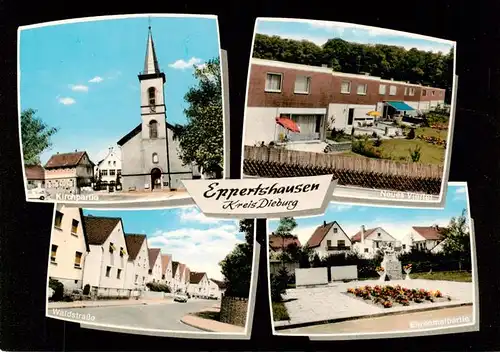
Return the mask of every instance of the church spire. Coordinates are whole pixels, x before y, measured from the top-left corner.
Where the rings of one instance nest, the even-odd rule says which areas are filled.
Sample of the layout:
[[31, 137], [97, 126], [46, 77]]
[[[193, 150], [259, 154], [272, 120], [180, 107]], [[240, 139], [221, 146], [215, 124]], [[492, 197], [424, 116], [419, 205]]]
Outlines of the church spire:
[[143, 74], [145, 75], [152, 74], [160, 74], [160, 71], [156, 54], [153, 40], [152, 36], [151, 27], [149, 24], [148, 31], [148, 36], [146, 54]]

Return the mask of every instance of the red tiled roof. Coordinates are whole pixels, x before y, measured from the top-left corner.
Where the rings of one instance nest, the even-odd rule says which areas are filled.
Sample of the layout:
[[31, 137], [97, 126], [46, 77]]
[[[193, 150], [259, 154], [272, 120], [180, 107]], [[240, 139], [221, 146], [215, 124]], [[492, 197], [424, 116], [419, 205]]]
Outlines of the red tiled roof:
[[148, 250], [149, 260], [149, 266], [151, 270], [153, 269], [157, 259], [161, 251], [161, 249], [159, 248], [151, 248]]
[[45, 166], [46, 169], [54, 168], [69, 167], [74, 167], [78, 165], [83, 156], [87, 154], [84, 150], [79, 152], [66, 153], [56, 154], [52, 155], [48, 161]]
[[83, 221], [83, 225], [87, 234], [89, 244], [94, 245], [102, 245], [107, 239], [116, 226], [121, 222], [121, 218], [102, 217], [98, 217], [89, 215], [84, 217]]
[[203, 278], [206, 274], [207, 273], [201, 272], [191, 272], [190, 275], [190, 283], [193, 284], [198, 284]]
[[295, 236], [292, 238], [283, 238], [277, 235], [273, 234], [269, 236], [269, 241], [270, 247], [274, 250], [283, 250], [281, 249], [286, 248], [291, 244], [296, 244], [299, 248], [301, 245], [300, 241], [297, 236]]
[[129, 257], [129, 260], [135, 260], [146, 238], [146, 235], [138, 234], [126, 234], [125, 237], [126, 244]]
[[[351, 242], [353, 243], [362, 241], [361, 240], [361, 230], [355, 234], [355, 235], [351, 237]], [[370, 234], [374, 232], [377, 228], [373, 228], [369, 229], [365, 229], [364, 234], [364, 238], [366, 239]]]
[[423, 227], [419, 227], [413, 226], [412, 228], [423, 237], [427, 240], [440, 240], [444, 237], [441, 232], [444, 228], [436, 226]]
[[44, 180], [45, 178], [45, 172], [44, 168], [40, 165], [25, 165], [25, 171], [26, 179], [29, 180]]
[[329, 223], [323, 222], [323, 224], [317, 227], [312, 235], [309, 239], [306, 245], [307, 246], [311, 248], [319, 247], [321, 243], [334, 224], [338, 224], [337, 225], [344, 235], [349, 239], [349, 238], [345, 233], [344, 231], [336, 221], [334, 221]]
[[167, 254], [163, 254], [161, 255], [162, 265], [162, 273], [165, 273], [169, 263], [172, 260], [171, 255]]

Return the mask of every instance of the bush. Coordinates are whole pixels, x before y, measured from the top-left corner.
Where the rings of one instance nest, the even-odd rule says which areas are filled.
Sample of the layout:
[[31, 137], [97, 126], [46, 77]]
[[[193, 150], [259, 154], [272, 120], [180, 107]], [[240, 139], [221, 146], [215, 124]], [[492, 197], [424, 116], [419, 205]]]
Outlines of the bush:
[[281, 302], [283, 299], [283, 295], [286, 295], [286, 289], [288, 285], [289, 279], [288, 271], [284, 267], [279, 270], [277, 274], [270, 274], [271, 298], [273, 302]]
[[285, 305], [281, 302], [274, 302], [272, 303], [273, 315], [273, 319], [274, 321], [278, 321], [289, 320], [290, 318], [287, 310]]
[[352, 142], [352, 151], [355, 153], [366, 156], [366, 157], [382, 159], [383, 157], [382, 152], [368, 145], [368, 142], [366, 138], [360, 140]]
[[420, 160], [421, 154], [421, 150], [420, 146], [416, 146], [415, 149], [409, 149], [409, 154], [412, 161], [413, 162], [417, 162]]
[[83, 295], [89, 295], [90, 291], [90, 285], [88, 284], [87, 283], [84, 287], [83, 291]]
[[376, 139], [373, 143], [374, 146], [376, 147], [380, 147], [382, 145], [382, 141], [380, 137], [381, 136], [376, 135]]
[[409, 139], [415, 139], [415, 129], [413, 128], [411, 128], [406, 138]]
[[50, 278], [49, 281], [49, 287], [54, 290], [54, 294], [51, 298], [52, 301], [60, 301], [64, 299], [64, 285], [59, 281], [55, 279]]
[[157, 292], [163, 292], [170, 293], [171, 291], [168, 285], [157, 282], [150, 282], [146, 284], [146, 287], [148, 287], [150, 291]]

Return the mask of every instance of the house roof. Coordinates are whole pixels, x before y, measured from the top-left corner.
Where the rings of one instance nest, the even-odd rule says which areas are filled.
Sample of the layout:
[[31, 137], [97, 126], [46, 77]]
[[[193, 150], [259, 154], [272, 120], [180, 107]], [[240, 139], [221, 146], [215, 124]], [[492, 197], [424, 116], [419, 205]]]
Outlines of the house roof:
[[203, 278], [206, 274], [207, 273], [201, 272], [191, 272], [190, 275], [190, 283], [193, 284], [198, 284]]
[[[65, 153], [60, 153], [52, 155], [45, 165], [45, 169], [73, 167], [77, 166], [80, 162], [84, 155], [88, 155], [84, 150], [79, 152]], [[90, 159], [88, 157], [90, 164], [94, 165]]]
[[330, 223], [323, 222], [323, 224], [317, 227], [312, 235], [309, 239], [306, 245], [310, 248], [314, 248], [320, 246], [321, 243], [334, 224], [338, 224], [337, 225], [345, 236], [350, 240], [348, 236], [345, 233], [345, 232], [336, 221], [332, 221], [334, 222], [328, 222]]
[[308, 166], [290, 162], [276, 162], [252, 159], [245, 154], [243, 162], [243, 174], [247, 176], [255, 176], [264, 178], [316, 176], [323, 175], [332, 175], [334, 179], [338, 179], [338, 185], [349, 186], [354, 186], [373, 189], [384, 189], [407, 192], [420, 192], [428, 194], [436, 195], [440, 194], [442, 177], [418, 177], [386, 174], [367, 171], [359, 171], [330, 167]]
[[175, 261], [172, 261], [172, 270], [173, 276], [175, 276], [178, 268], [179, 266], [179, 262]]
[[107, 239], [116, 226], [121, 222], [121, 218], [107, 217], [98, 217], [90, 215], [82, 217], [84, 227], [87, 234], [89, 244], [94, 245], [102, 245]]
[[214, 279], [209, 279], [216, 284], [217, 284], [220, 289], [224, 289], [226, 285], [225, 284], [223, 281], [216, 280]]
[[[362, 241], [361, 240], [361, 230], [351, 237], [351, 242], [353, 243]], [[365, 239], [377, 229], [379, 228], [372, 228], [370, 229], [365, 229], [364, 232], [364, 237]]]
[[44, 168], [40, 165], [25, 165], [25, 175], [27, 180], [44, 180], [45, 178], [45, 172]]
[[190, 270], [187, 266], [186, 264], [184, 274], [185, 275], [184, 278], [185, 281], [189, 281], [190, 277], [191, 270], [190, 272]]
[[129, 256], [129, 260], [135, 260], [139, 252], [142, 245], [146, 239], [146, 235], [140, 234], [127, 234], [129, 233], [125, 234], [125, 239], [127, 247], [127, 251]]
[[440, 240], [444, 237], [441, 232], [444, 228], [442, 227], [437, 226], [419, 227], [413, 226], [412, 228], [419, 234], [427, 240]]
[[85, 226], [83, 222], [84, 217], [83, 210], [82, 208], [79, 208], [80, 219], [82, 224], [82, 230], [84, 238], [86, 249], [88, 253], [90, 251], [89, 242], [88, 236], [87, 233]]
[[157, 259], [160, 254], [161, 250], [160, 248], [150, 248], [148, 251], [149, 261], [149, 265], [151, 270], [152, 270], [155, 264]]
[[163, 254], [161, 255], [162, 267], [162, 273], [165, 273], [169, 263], [171, 262], [172, 258], [173, 257], [169, 254]]
[[180, 272], [179, 277], [181, 281], [184, 279], [185, 269], [186, 269], [186, 265], [182, 263], [179, 263], [178, 269]]
[[[142, 123], [141, 123], [119, 140], [117, 143], [119, 146], [123, 146], [125, 144], [135, 136], [142, 131]], [[175, 127], [167, 122], [165, 119], [166, 127], [169, 129], [173, 131], [175, 130]]]
[[281, 250], [287, 247], [291, 244], [296, 244], [299, 248], [301, 245], [300, 241], [297, 236], [295, 236], [292, 238], [283, 238], [277, 235], [271, 234], [269, 237], [269, 244], [272, 250]]

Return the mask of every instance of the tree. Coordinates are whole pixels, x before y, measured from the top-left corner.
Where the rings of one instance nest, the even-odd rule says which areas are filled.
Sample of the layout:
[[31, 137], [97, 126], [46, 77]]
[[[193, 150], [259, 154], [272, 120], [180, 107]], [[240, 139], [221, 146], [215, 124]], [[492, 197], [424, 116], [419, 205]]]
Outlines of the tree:
[[220, 67], [220, 60], [217, 58], [208, 61], [203, 67], [194, 67], [194, 76], [198, 81], [197, 85], [189, 89], [184, 98], [188, 105], [184, 112], [189, 122], [185, 125], [174, 125], [173, 134], [174, 139], [179, 140], [180, 146], [180, 158], [185, 165], [190, 165], [194, 163], [200, 167], [203, 172], [208, 173], [213, 173], [216, 178], [222, 178], [223, 166], [223, 138], [223, 120], [222, 91]]
[[219, 264], [221, 268], [221, 272], [224, 277], [224, 282], [226, 286], [226, 290], [225, 294], [229, 296], [247, 298], [249, 294], [252, 270], [253, 253], [254, 220], [245, 220], [240, 220], [240, 231], [245, 232], [245, 242], [236, 245], [232, 252], [227, 255]]
[[470, 235], [467, 222], [466, 211], [464, 208], [461, 215], [457, 217], [453, 217], [447, 227], [441, 230], [441, 234], [444, 236], [443, 253], [448, 256], [457, 259], [459, 266], [459, 270], [462, 270], [462, 264], [469, 264], [470, 262], [471, 249], [470, 242]]
[[[297, 227], [297, 223], [293, 217], [284, 217], [282, 218], [281, 218], [277, 228], [274, 234], [280, 238], [282, 245], [282, 254], [284, 253], [286, 248], [285, 244], [287, 239], [292, 239], [296, 237], [291, 232]], [[284, 265], [283, 255], [282, 257], [282, 264]]]
[[36, 165], [40, 164], [40, 154], [44, 151], [51, 147], [52, 144], [50, 138], [59, 130], [56, 128], [50, 127], [39, 118], [35, 116], [37, 111], [32, 109], [27, 109], [21, 112], [21, 134], [24, 163], [27, 165]]

